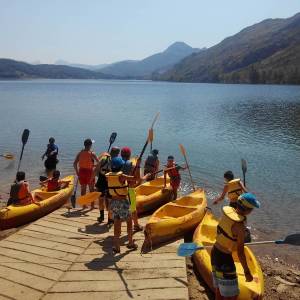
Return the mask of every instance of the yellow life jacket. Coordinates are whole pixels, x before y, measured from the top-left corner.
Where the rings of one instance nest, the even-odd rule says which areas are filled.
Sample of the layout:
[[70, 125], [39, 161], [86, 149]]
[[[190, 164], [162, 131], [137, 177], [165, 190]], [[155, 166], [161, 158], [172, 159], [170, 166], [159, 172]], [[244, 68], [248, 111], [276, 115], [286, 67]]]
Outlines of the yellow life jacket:
[[237, 244], [237, 240], [235, 236], [233, 235], [232, 230], [232, 226], [236, 223], [246, 222], [246, 217], [238, 214], [234, 208], [229, 206], [224, 206], [223, 209], [223, 214], [221, 218], [217, 227], [217, 232], [216, 243], [220, 245], [223, 249], [225, 249], [229, 252], [231, 252], [236, 249]]
[[239, 178], [231, 180], [227, 184], [228, 186], [228, 190], [227, 194], [230, 201], [231, 202], [236, 202], [238, 198], [243, 192], [243, 191], [240, 185], [240, 180]]
[[108, 186], [110, 196], [118, 198], [124, 197], [122, 198], [127, 198], [128, 194], [128, 184], [126, 181], [123, 185], [120, 181], [120, 176], [124, 173], [120, 171], [121, 172], [110, 172], [106, 174], [106, 175]]

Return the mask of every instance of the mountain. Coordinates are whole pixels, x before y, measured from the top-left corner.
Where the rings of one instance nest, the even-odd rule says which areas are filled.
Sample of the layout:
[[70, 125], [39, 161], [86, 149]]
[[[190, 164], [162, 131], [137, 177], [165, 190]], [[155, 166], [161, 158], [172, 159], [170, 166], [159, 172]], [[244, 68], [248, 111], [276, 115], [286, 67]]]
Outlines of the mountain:
[[34, 65], [23, 62], [13, 60], [9, 59], [0, 59], [0, 79], [17, 79], [38, 78], [61, 79], [110, 79], [115, 77], [109, 75], [103, 74], [99, 72], [94, 72], [89, 70], [60, 65], [54, 65], [44, 64]]
[[150, 78], [153, 72], [161, 73], [169, 69], [181, 60], [190, 54], [199, 52], [201, 50], [197, 48], [193, 48], [186, 44], [182, 42], [175, 42], [164, 51], [150, 56], [142, 60], [128, 60], [117, 62], [101, 69], [101, 73], [110, 74], [116, 76], [131, 78]]
[[198, 82], [251, 83], [287, 83], [300, 84], [300, 12], [293, 17], [285, 19], [268, 19], [244, 29], [235, 35], [227, 38], [218, 44], [205, 50], [187, 57], [163, 74], [154, 76], [153, 79], [175, 81]]
[[85, 69], [96, 71], [97, 71], [109, 65], [109, 64], [90, 65], [83, 64], [71, 63], [67, 61], [63, 60], [57, 60], [55, 63], [55, 65], [64, 65], [74, 67]]

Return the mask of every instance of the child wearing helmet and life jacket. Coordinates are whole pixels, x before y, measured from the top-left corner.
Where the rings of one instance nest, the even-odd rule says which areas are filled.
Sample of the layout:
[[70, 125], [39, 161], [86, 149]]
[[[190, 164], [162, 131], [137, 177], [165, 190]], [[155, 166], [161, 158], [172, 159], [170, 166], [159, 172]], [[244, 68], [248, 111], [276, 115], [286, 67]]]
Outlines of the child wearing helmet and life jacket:
[[46, 180], [41, 182], [41, 185], [45, 187], [47, 187], [47, 191], [49, 192], [53, 191], [57, 191], [61, 189], [65, 188], [69, 185], [70, 181], [68, 181], [60, 180], [60, 172], [59, 170], [55, 170], [52, 177], [47, 179]]
[[29, 184], [25, 179], [25, 172], [21, 171], [18, 171], [16, 175], [16, 179], [14, 183], [11, 186], [10, 192], [10, 196], [7, 203], [7, 206], [14, 204], [21, 205], [25, 205], [33, 203], [36, 203], [33, 198], [33, 197], [30, 191]]
[[239, 294], [239, 287], [237, 277], [235, 264], [231, 253], [236, 250], [247, 282], [252, 281], [253, 277], [248, 266], [244, 250], [245, 229], [246, 217], [248, 215], [252, 212], [253, 208], [260, 208], [260, 203], [252, 193], [244, 193], [238, 197], [236, 204], [236, 208], [229, 206], [223, 207], [223, 214], [217, 227], [217, 232], [216, 241], [211, 252], [211, 259], [213, 283], [215, 288], [215, 299], [236, 299]]
[[157, 175], [156, 175], [159, 168], [159, 162], [158, 155], [159, 151], [157, 149], [153, 149], [150, 154], [147, 158], [144, 165], [144, 175], [151, 173], [152, 174], [148, 177], [147, 181], [150, 181], [155, 179]]
[[[92, 146], [94, 142], [90, 139], [86, 139], [84, 142], [84, 149], [79, 152], [76, 157], [74, 161], [73, 166], [78, 177], [81, 187], [81, 196], [85, 195], [86, 194], [87, 186], [89, 186], [89, 188], [90, 192], [94, 191], [94, 174], [93, 172], [94, 168], [94, 164], [98, 162], [99, 160], [95, 154], [95, 153], [91, 151]], [[94, 202], [91, 203], [91, 207], [93, 210], [94, 206]]]
[[[108, 196], [110, 199], [110, 208], [114, 222], [114, 242], [113, 253], [120, 253], [120, 243], [121, 225], [122, 221], [126, 221], [127, 224], [128, 242], [127, 248], [135, 250], [138, 246], [134, 242], [133, 238], [132, 223], [132, 218], [130, 210], [130, 203], [128, 197], [128, 182], [135, 182], [138, 180], [137, 176], [130, 176], [126, 175], [122, 172], [122, 168], [125, 162], [120, 157], [116, 157], [111, 160], [111, 169], [112, 171], [106, 174], [108, 185]], [[142, 179], [146, 179], [146, 175], [145, 177]]]
[[[122, 172], [126, 175], [133, 175], [133, 173], [134, 169], [136, 174], [134, 176], [139, 179], [140, 179], [140, 161], [135, 168], [133, 164], [130, 160], [131, 154], [131, 149], [128, 147], [123, 147], [121, 150], [121, 156], [124, 162], [123, 169], [122, 167]], [[138, 220], [138, 216], [136, 206], [136, 199], [135, 188], [137, 184], [136, 182], [128, 182], [129, 187], [128, 188], [128, 194], [130, 202], [130, 210], [132, 214], [132, 217], [134, 225], [134, 231], [142, 231], [143, 227], [139, 224]]]
[[180, 185], [181, 181], [181, 177], [179, 171], [180, 170], [185, 170], [186, 168], [187, 167], [182, 167], [175, 163], [174, 158], [174, 156], [170, 155], [167, 159], [167, 164], [165, 169], [164, 170], [164, 187], [166, 187], [166, 175], [168, 175], [170, 179], [170, 183], [172, 190], [173, 196], [173, 200], [175, 200], [177, 199], [177, 195], [178, 189]]
[[238, 178], [234, 179], [234, 175], [232, 171], [226, 171], [224, 174], [224, 186], [223, 190], [221, 194], [213, 203], [214, 205], [220, 202], [225, 198], [226, 194], [229, 200], [229, 206], [234, 207], [236, 207], [237, 200], [239, 196], [247, 191], [246, 187], [245, 187], [240, 178]]

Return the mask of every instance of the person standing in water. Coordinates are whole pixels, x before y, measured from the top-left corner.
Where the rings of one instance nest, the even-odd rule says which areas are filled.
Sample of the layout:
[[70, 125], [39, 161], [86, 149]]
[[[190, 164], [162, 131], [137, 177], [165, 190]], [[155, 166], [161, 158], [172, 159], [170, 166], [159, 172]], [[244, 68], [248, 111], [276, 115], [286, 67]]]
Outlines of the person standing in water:
[[47, 157], [44, 163], [48, 177], [56, 168], [56, 166], [58, 162], [57, 155], [58, 157], [58, 147], [55, 143], [55, 139], [52, 137], [50, 137], [49, 140], [49, 144], [48, 144], [45, 152], [42, 156], [42, 160], [44, 160], [45, 157]]
[[250, 214], [254, 208], [260, 208], [260, 203], [252, 193], [244, 193], [238, 197], [236, 204], [236, 208], [229, 206], [223, 207], [223, 214], [217, 227], [217, 232], [216, 241], [211, 251], [212, 278], [215, 289], [215, 300], [232, 300], [237, 299], [239, 292], [239, 287], [235, 264], [232, 255], [233, 251], [237, 251], [238, 257], [247, 282], [252, 281], [253, 277], [247, 263], [244, 248], [246, 216]]
[[151, 173], [152, 175], [148, 177], [148, 179], [146, 180], [150, 181], [155, 179], [157, 175], [155, 173], [158, 171], [159, 167], [159, 160], [158, 155], [159, 151], [157, 149], [153, 149], [150, 154], [147, 158], [144, 165], [144, 175]]
[[[81, 195], [85, 195], [86, 194], [87, 186], [89, 186], [89, 190], [90, 192], [94, 191], [95, 177], [93, 176], [94, 174], [94, 165], [99, 162], [99, 160], [95, 154], [91, 149], [94, 142], [90, 139], [86, 139], [84, 142], [84, 149], [79, 152], [76, 157], [74, 161], [73, 166], [78, 177], [80, 185], [81, 185]], [[91, 207], [93, 210], [94, 206], [94, 202], [91, 203]], [[84, 209], [87, 206], [83, 206]]]

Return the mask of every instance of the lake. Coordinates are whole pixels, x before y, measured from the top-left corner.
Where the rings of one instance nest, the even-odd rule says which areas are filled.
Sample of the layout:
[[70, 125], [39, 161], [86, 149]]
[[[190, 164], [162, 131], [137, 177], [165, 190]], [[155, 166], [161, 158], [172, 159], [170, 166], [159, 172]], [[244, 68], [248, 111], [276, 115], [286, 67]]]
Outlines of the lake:
[[[50, 136], [54, 136], [59, 147], [59, 161], [58, 168], [65, 175], [73, 172], [72, 163], [77, 152], [82, 148], [84, 139], [90, 137], [96, 140], [94, 148], [98, 154], [107, 148], [110, 134], [115, 130], [118, 134], [115, 146], [131, 146], [135, 155], [140, 152], [146, 139], [148, 130], [156, 113], [160, 111], [160, 116], [155, 128], [154, 148], [159, 149], [161, 162], [165, 162], [168, 155], [173, 154], [179, 164], [184, 162], [178, 146], [180, 142], [185, 146], [194, 180], [198, 186], [207, 190], [209, 205], [223, 188], [223, 172], [231, 169], [237, 177], [242, 177], [241, 157], [248, 161], [247, 187], [257, 195], [262, 204], [261, 209], [255, 211], [249, 219], [252, 226], [276, 237], [299, 230], [300, 196], [300, 86], [199, 84], [138, 81], [56, 80], [30, 80], [26, 81], [0, 81], [0, 101], [1, 107], [0, 130], [0, 153], [11, 152], [19, 158], [21, 147], [21, 136], [24, 128], [30, 129], [30, 136], [25, 149], [21, 169], [25, 171], [32, 187], [37, 184], [39, 175], [43, 175], [44, 167], [41, 158]], [[17, 164], [1, 158], [0, 163], [0, 193], [4, 199], [16, 172]], [[191, 190], [188, 172], [183, 172], [182, 194]], [[220, 206], [214, 207], [214, 211], [219, 212]]]

